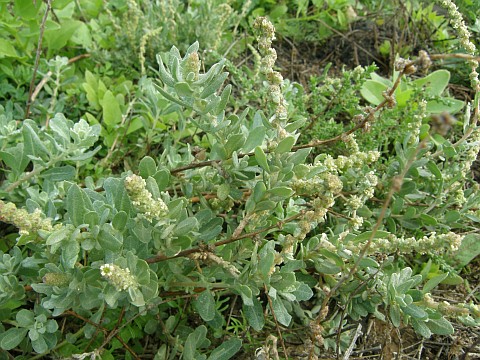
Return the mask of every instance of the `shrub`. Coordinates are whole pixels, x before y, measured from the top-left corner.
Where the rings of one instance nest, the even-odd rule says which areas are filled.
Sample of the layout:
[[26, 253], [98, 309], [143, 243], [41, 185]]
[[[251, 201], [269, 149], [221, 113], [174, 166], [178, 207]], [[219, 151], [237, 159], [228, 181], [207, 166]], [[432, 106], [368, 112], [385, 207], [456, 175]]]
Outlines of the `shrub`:
[[[1, 185], [0, 220], [18, 230], [8, 229], [0, 248], [0, 348], [35, 359], [46, 354], [57, 357], [137, 358], [147, 352], [156, 358], [230, 359], [241, 350], [252, 353], [248, 347], [258, 347], [257, 355], [274, 356], [278, 340], [287, 358], [282, 331], [296, 322], [308, 338], [304, 350], [312, 356], [323, 346], [344, 352], [357, 334], [345, 325], [371, 315], [396, 327], [409, 324], [421, 336], [453, 334], [452, 322], [479, 325], [479, 307], [471, 303], [448, 304], [436, 302], [429, 293], [440, 283], [459, 283], [458, 271], [480, 252], [476, 244], [477, 234], [463, 235], [480, 221], [477, 206], [480, 194], [468, 171], [479, 150], [478, 103], [466, 104], [462, 129], [439, 134], [426, 123], [432, 83], [419, 80], [408, 104], [398, 107], [395, 93], [418, 67], [427, 71], [432, 58], [425, 52], [413, 61], [397, 60], [398, 75], [386, 88], [375, 107], [361, 105], [355, 80], [365, 83], [374, 68], [357, 68], [339, 80], [325, 78], [335, 92], [342, 88], [348, 98], [346, 113], [352, 121], [349, 128], [330, 138], [318, 140], [314, 131], [298, 140], [307, 123], [304, 110], [295, 112], [294, 105], [302, 95], [275, 70], [274, 26], [263, 16], [254, 22], [260, 57], [257, 65], [262, 80], [253, 82], [265, 101], [264, 106], [239, 108], [234, 99], [223, 59], [202, 72], [198, 43], [194, 43], [182, 54], [176, 47], [157, 56], [159, 67], [157, 78], [144, 78], [143, 111], [154, 114], [161, 103], [169, 106], [169, 122], [163, 122], [156, 149], [132, 167], [106, 176], [95, 164], [102, 152], [102, 127], [81, 119], [75, 123], [58, 112], [45, 128], [28, 119], [17, 123], [7, 111], [0, 115], [1, 160], [5, 177]], [[374, 147], [387, 127], [377, 123], [381, 118], [405, 122], [408, 131], [394, 134], [391, 147]], [[86, 89], [90, 103], [96, 100], [92, 78], [87, 74]], [[477, 92], [476, 61], [466, 55], [472, 67], [472, 85]], [[112, 109], [103, 104], [104, 130]], [[147, 335], [156, 346], [152, 351], [145, 346]], [[470, 52], [474, 52], [464, 33], [462, 42]], [[262, 331], [278, 333], [261, 340]], [[379, 127], [368, 140], [368, 128]], [[458, 14], [450, 7], [451, 17], [458, 20]], [[338, 331], [338, 341], [330, 336]], [[111, 145], [106, 134], [103, 143]], [[442, 92], [433, 94], [441, 100]]]

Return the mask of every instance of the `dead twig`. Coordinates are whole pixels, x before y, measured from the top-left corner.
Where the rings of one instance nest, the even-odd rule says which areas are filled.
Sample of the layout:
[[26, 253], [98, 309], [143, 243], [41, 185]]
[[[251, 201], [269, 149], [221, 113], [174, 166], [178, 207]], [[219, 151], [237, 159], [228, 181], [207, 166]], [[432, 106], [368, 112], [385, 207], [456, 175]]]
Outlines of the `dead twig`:
[[30, 113], [30, 109], [32, 101], [31, 99], [35, 84], [36, 76], [38, 70], [41, 52], [45, 28], [48, 15], [51, 9], [51, 4], [52, 0], [46, 0], [46, 7], [44, 15], [42, 20], [39, 31], [39, 38], [37, 46], [36, 54], [33, 72], [32, 77], [29, 88], [29, 93], [26, 106], [25, 114], [25, 118], [28, 118]]
[[[42, 79], [37, 85], [31, 96], [31, 103], [33, 103], [41, 90], [48, 81], [52, 75], [53, 73], [52, 71], [48, 71]], [[69, 65], [73, 63], [82, 59], [87, 58], [91, 56], [90, 54], [82, 54], [68, 60]]]
[[266, 284], [264, 284], [264, 290], [267, 297], [271, 313], [275, 323], [277, 332], [279, 337], [282, 348], [283, 349], [285, 358], [288, 359], [288, 354], [283, 338], [281, 330], [274, 311], [273, 307], [273, 303], [269, 295], [268, 294], [268, 290]]

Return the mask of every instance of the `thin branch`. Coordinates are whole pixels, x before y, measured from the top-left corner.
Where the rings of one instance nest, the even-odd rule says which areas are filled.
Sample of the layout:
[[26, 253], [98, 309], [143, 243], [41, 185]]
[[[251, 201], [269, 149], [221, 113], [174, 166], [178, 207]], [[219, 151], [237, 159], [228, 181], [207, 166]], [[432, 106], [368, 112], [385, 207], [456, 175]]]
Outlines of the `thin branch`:
[[273, 303], [269, 295], [268, 294], [268, 290], [266, 284], [264, 284], [264, 288], [265, 294], [267, 297], [271, 313], [275, 323], [277, 332], [279, 336], [280, 342], [281, 343], [285, 358], [288, 359], [288, 354], [279, 324], [276, 317], [273, 307]]
[[[210, 161], [205, 161], [196, 163], [192, 163], [188, 165], [183, 166], [170, 170], [170, 174], [175, 174], [187, 170], [191, 169], [204, 167], [213, 165], [215, 163], [221, 163], [221, 160], [208, 160]], [[239, 158], [244, 156], [247, 154], [241, 154], [243, 155], [239, 155]]]
[[454, 58], [465, 60], [472, 60], [479, 61], [480, 63], [480, 56], [475, 56], [467, 54], [460, 53], [457, 53], [453, 54], [429, 54], [429, 57], [433, 60], [440, 60]]
[[51, 4], [52, 0], [46, 0], [46, 7], [44, 15], [40, 26], [39, 33], [39, 38], [37, 47], [34, 67], [29, 89], [29, 93], [27, 101], [25, 114], [25, 118], [28, 118], [30, 113], [30, 109], [32, 101], [32, 96], [34, 89], [35, 84], [36, 76], [38, 70], [40, 58], [45, 28], [48, 15], [51, 9]]
[[[264, 232], [276, 228], [281, 228], [284, 224], [296, 219], [304, 215], [306, 211], [300, 211], [299, 213], [292, 216], [288, 218], [273, 225], [257, 230], [253, 232], [237, 236], [238, 237], [231, 237], [227, 239], [214, 243], [211, 247], [216, 247], [224, 245], [243, 239], [247, 238], [251, 238]], [[175, 255], [169, 257], [162, 254], [146, 259], [146, 263], [155, 263], [181, 257], [186, 257], [194, 253], [201, 252], [205, 250], [199, 247], [192, 248], [182, 251]]]
[[133, 99], [129, 102], [128, 106], [124, 115], [122, 115], [122, 120], [120, 124], [119, 125], [120, 127], [124, 126], [124, 130], [122, 135], [119, 131], [117, 134], [106, 156], [102, 159], [101, 166], [104, 168], [114, 151], [117, 146], [118, 141], [120, 138], [120, 134], [122, 137], [120, 141], [123, 141], [123, 139], [128, 131], [129, 123], [125, 126], [123, 125], [128, 121], [126, 120], [131, 121], [131, 117], [129, 117], [130, 113], [133, 109], [133, 105], [135, 104], [136, 99], [134, 96]]
[[[362, 326], [360, 322], [357, 327], [354, 335], [350, 345], [347, 350], [346, 350], [344, 355], [343, 360], [348, 360], [353, 351], [357, 340], [360, 335], [362, 335]], [[338, 343], [338, 345], [337, 344], [339, 350], [340, 347]]]
[[[31, 96], [31, 103], [33, 103], [41, 90], [48, 81], [52, 75], [53, 73], [52, 71], [48, 71], [47, 73], [38, 84], [33, 92]], [[73, 63], [82, 59], [87, 58], [91, 56], [90, 54], [82, 54], [68, 60], [69, 65]]]
[[113, 330], [109, 333], [107, 329], [96, 323], [82, 316], [71, 310], [67, 310], [63, 314], [71, 315], [101, 330], [107, 336], [105, 342], [95, 351], [99, 351], [101, 349], [114, 337], [119, 341], [122, 345], [132, 356], [136, 360], [140, 360], [140, 358], [125, 342], [118, 334], [123, 327], [118, 328]]

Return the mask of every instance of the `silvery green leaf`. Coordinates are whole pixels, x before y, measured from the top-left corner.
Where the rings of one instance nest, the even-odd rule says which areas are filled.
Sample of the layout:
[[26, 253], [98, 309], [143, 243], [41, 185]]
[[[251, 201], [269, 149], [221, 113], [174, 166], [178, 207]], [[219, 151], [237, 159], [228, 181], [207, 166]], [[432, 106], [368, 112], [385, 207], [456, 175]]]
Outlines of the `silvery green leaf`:
[[53, 245], [58, 243], [66, 239], [70, 235], [71, 231], [69, 228], [65, 227], [61, 227], [61, 228], [51, 233], [48, 237], [46, 241], [46, 245]]
[[[170, 61], [173, 61], [173, 59], [181, 60], [181, 56], [180, 52], [176, 46], [172, 46], [169, 53], [170, 57]], [[171, 67], [171, 62], [169, 64]]]
[[272, 299], [272, 306], [273, 310], [278, 322], [283, 325], [288, 327], [291, 321], [292, 317], [287, 311], [284, 305], [282, 300], [278, 297], [276, 299]]
[[139, 166], [139, 174], [142, 178], [146, 179], [150, 176], [152, 176], [156, 173], [157, 169], [156, 163], [154, 159], [149, 156], [146, 156], [140, 161]]
[[14, 147], [9, 148], [4, 151], [0, 151], [0, 159], [17, 175], [21, 174], [26, 168], [30, 162], [28, 157], [23, 143], [19, 143]]
[[409, 305], [402, 308], [403, 313], [417, 319], [421, 320], [425, 320], [428, 316], [427, 312], [420, 307], [414, 304], [409, 304]]
[[215, 308], [215, 300], [209, 289], [207, 289], [200, 294], [194, 302], [194, 306], [204, 321], [210, 321], [214, 319], [216, 311]]
[[275, 259], [275, 255], [274, 242], [269, 240], [259, 251], [258, 255], [260, 259], [258, 263], [258, 271], [262, 276], [265, 281], [269, 278], [270, 271], [272, 270]]
[[200, 42], [196, 41], [191, 45], [190, 45], [186, 52], [185, 56], [183, 57], [186, 59], [188, 59], [189, 55], [193, 53], [198, 52], [199, 47], [199, 43]]
[[188, 217], [180, 222], [175, 226], [174, 231], [175, 236], [179, 236], [186, 235], [190, 232], [194, 230], [198, 229], [198, 220], [194, 217]]
[[229, 136], [227, 141], [225, 145], [225, 149], [228, 157], [229, 156], [233, 153], [233, 152], [238, 150], [242, 147], [245, 142], [245, 138], [243, 134], [234, 134]]
[[177, 82], [174, 86], [175, 91], [179, 97], [192, 97], [194, 93], [193, 89], [190, 86], [187, 82]]
[[[48, 346], [43, 336], [39, 336], [37, 339], [33, 340], [32, 341], [32, 346], [36, 353], [41, 354], [48, 351]], [[29, 331], [32, 332], [32, 330]]]
[[75, 123], [70, 131], [70, 135], [74, 141], [77, 146], [88, 147], [92, 146], [98, 139], [100, 135], [101, 129], [101, 125], [97, 124], [90, 126], [84, 119], [80, 119], [77, 123]]
[[230, 191], [230, 185], [227, 183], [223, 183], [217, 187], [217, 197], [222, 201], [227, 199], [229, 195]]
[[221, 87], [223, 83], [226, 79], [228, 75], [228, 73], [226, 72], [222, 72], [224, 73], [218, 75], [209, 83], [207, 85], [200, 94], [200, 98], [204, 99], [206, 98], [217, 91]]
[[165, 98], [169, 100], [186, 108], [191, 108], [191, 106], [187, 103], [173, 96], [161, 87], [156, 84], [155, 84], [157, 91], [161, 93]]
[[267, 190], [267, 198], [273, 201], [281, 201], [291, 197], [294, 193], [294, 192], [291, 188], [285, 187], [277, 187]]
[[294, 145], [296, 140], [294, 136], [287, 136], [279, 142], [275, 150], [275, 153], [282, 154], [290, 151], [293, 146]]
[[260, 302], [255, 298], [257, 297], [252, 297], [252, 305], [248, 305], [244, 302], [242, 309], [245, 316], [249, 324], [254, 330], [259, 331], [262, 329], [265, 323], [263, 308]]
[[306, 120], [306, 118], [302, 118], [300, 119], [295, 121], [285, 126], [285, 130], [290, 133], [292, 133], [296, 130], [300, 128], [305, 124]]
[[242, 340], [235, 338], [233, 338], [223, 342], [218, 348], [214, 349], [208, 358], [208, 360], [227, 360], [233, 357], [240, 349], [242, 345]]
[[171, 73], [177, 85], [178, 82], [183, 82], [183, 78], [182, 69], [181, 70], [179, 59], [176, 57], [172, 57], [170, 67]]
[[262, 181], [258, 181], [255, 186], [253, 192], [253, 198], [257, 203], [261, 201], [265, 196], [267, 190], [266, 187], [265, 183]]
[[256, 159], [259, 166], [268, 173], [270, 172], [270, 170], [265, 152], [263, 150], [261, 147], [257, 146], [255, 149], [254, 154], [255, 152], [255, 159]]
[[[200, 102], [205, 104], [203, 108], [202, 110], [201, 108], [201, 113], [204, 114], [212, 113], [213, 109], [217, 107], [220, 102], [220, 97], [215, 94], [211, 94], [208, 98], [204, 99], [201, 99]], [[212, 115], [219, 115], [216, 113]]]
[[244, 145], [243, 146], [242, 150], [243, 150], [245, 154], [251, 151], [258, 146], [262, 145], [265, 139], [266, 131], [265, 127], [262, 126], [258, 126], [250, 131]]
[[128, 219], [128, 214], [124, 211], [118, 211], [114, 216], [112, 220], [112, 227], [119, 231], [123, 231], [126, 227]]
[[232, 89], [232, 85], [230, 84], [228, 84], [223, 90], [220, 96], [220, 100], [216, 108], [214, 113], [215, 115], [220, 113], [225, 110], [227, 102], [231, 93]]
[[318, 259], [315, 263], [315, 269], [321, 273], [334, 275], [332, 274], [335, 274], [340, 273], [342, 269], [337, 265], [330, 259]]
[[217, 75], [218, 75], [223, 68], [225, 59], [222, 59], [221, 61], [211, 66], [211, 67], [206, 74], [203, 74], [199, 75], [199, 79], [193, 83], [193, 85], [198, 86], [202, 86], [209, 82]]
[[311, 148], [307, 148], [305, 149], [301, 149], [297, 150], [291, 154], [288, 158], [288, 162], [295, 165], [302, 165], [304, 164], [307, 157], [310, 153], [312, 149]]
[[83, 152], [79, 154], [70, 156], [65, 159], [67, 161], [76, 161], [74, 162], [80, 161], [84, 161], [89, 159], [93, 157], [102, 147], [100, 145], [93, 150], [87, 152]]
[[0, 346], [3, 350], [7, 350], [8, 351], [13, 349], [19, 345], [22, 342], [26, 335], [28, 331], [28, 329], [24, 328], [11, 328], [7, 330], [7, 331], [0, 335]]
[[400, 309], [397, 305], [391, 305], [389, 309], [389, 316], [392, 323], [395, 327], [399, 327], [401, 322], [401, 318]]
[[22, 309], [17, 313], [15, 318], [18, 324], [18, 326], [26, 328], [33, 326], [35, 322], [35, 317], [33, 312], [29, 310], [25, 309]]
[[236, 286], [236, 289], [240, 294], [242, 298], [243, 303], [248, 306], [253, 306], [253, 302], [254, 296], [252, 291], [251, 288], [246, 285], [241, 284]]
[[50, 181], [55, 182], [65, 181], [69, 181], [74, 179], [76, 175], [76, 170], [73, 166], [69, 165], [64, 165], [66, 166], [54, 167], [46, 170], [41, 173], [41, 177]]
[[454, 329], [450, 322], [441, 316], [439, 319], [433, 319], [429, 318], [426, 324], [431, 331], [435, 334], [440, 335], [450, 335], [454, 333]]
[[184, 346], [183, 357], [184, 360], [198, 360], [198, 354], [197, 350], [204, 342], [208, 341], [206, 337], [207, 333], [207, 329], [204, 325], [200, 325], [192, 332], [188, 336]]
[[50, 121], [49, 126], [52, 131], [57, 135], [56, 138], [62, 140], [62, 144], [68, 144], [70, 141], [70, 128], [73, 127], [73, 122], [65, 118], [65, 116], [61, 113], [57, 113]]
[[423, 290], [424, 293], [428, 293], [429, 292], [444, 280], [448, 275], [448, 273], [445, 273], [438, 275], [428, 280], [426, 284], [424, 285]]
[[56, 320], [51, 319], [46, 322], [46, 324], [45, 328], [47, 332], [52, 334], [56, 332], [58, 329], [58, 324]]
[[144, 298], [142, 293], [139, 289], [131, 287], [129, 287], [128, 290], [128, 292], [131, 304], [138, 307], [145, 306], [145, 303]]
[[152, 198], [155, 199], [160, 199], [160, 195], [161, 195], [159, 190], [158, 185], [156, 181], [153, 177], [149, 176], [150, 177], [146, 178], [146, 189], [152, 194]]
[[282, 272], [280, 273], [275, 273], [275, 276], [272, 276], [271, 281], [271, 285], [277, 289], [278, 291], [285, 292], [291, 292], [295, 291], [296, 287], [296, 281], [295, 274], [292, 272]]
[[66, 205], [67, 212], [71, 222], [74, 226], [78, 226], [84, 224], [84, 215], [89, 211], [93, 211], [93, 205], [90, 199], [78, 185], [72, 184], [69, 189], [67, 193]]
[[166, 85], [173, 88], [175, 84], [175, 81], [171, 75], [167, 72], [160, 54], [158, 54], [157, 57], [157, 61], [159, 65], [159, 72], [160, 80]]
[[130, 215], [134, 210], [132, 206], [131, 201], [125, 188], [123, 181], [120, 179], [113, 178], [109, 178], [105, 180], [103, 185], [108, 203], [114, 205], [117, 211], [124, 211]]
[[119, 238], [119, 235], [115, 236], [109, 231], [108, 227], [107, 227], [103, 229], [102, 229], [99, 234], [97, 239], [100, 246], [105, 250], [110, 250], [114, 252], [119, 250], [122, 246], [123, 242], [121, 238]]
[[169, 170], [165, 169], [159, 169], [152, 177], [156, 180], [159, 191], [163, 191], [166, 189], [170, 182], [170, 174]]
[[80, 248], [79, 242], [74, 239], [70, 241], [66, 241], [62, 243], [62, 251], [60, 260], [62, 265], [67, 269], [73, 269], [78, 259]]
[[426, 324], [425, 321], [421, 320], [417, 320], [414, 318], [412, 318], [411, 321], [413, 327], [416, 333], [424, 337], [425, 338], [429, 338], [432, 334], [432, 333]]
[[306, 284], [302, 282], [297, 282], [298, 286], [296, 290], [292, 293], [295, 295], [297, 301], [304, 301], [308, 300], [313, 296], [313, 292], [311, 288]]

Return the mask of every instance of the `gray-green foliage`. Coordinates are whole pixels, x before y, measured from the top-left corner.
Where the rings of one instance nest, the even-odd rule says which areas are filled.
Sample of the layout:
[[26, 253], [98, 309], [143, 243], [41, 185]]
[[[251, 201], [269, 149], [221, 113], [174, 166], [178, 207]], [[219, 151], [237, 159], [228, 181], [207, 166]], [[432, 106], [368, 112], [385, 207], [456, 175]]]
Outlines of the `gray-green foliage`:
[[[157, 359], [168, 359], [180, 354], [187, 359], [230, 359], [241, 349], [243, 334], [272, 327], [272, 314], [280, 325], [288, 327], [295, 321], [306, 326], [322, 319], [323, 332], [312, 334], [320, 337], [345, 324], [342, 319], [357, 320], [370, 314], [398, 326], [410, 323], [421, 336], [452, 333], [451, 319], [458, 317], [467, 324], [478, 324], [478, 309], [473, 305], [439, 306], [427, 294], [455, 270], [438, 260], [443, 267], [437, 276], [427, 280], [428, 274], [405, 267], [399, 257], [431, 256], [436, 259], [455, 250], [462, 238], [455, 230], [474, 226], [478, 219], [473, 207], [479, 200], [464, 166], [458, 165], [456, 174], [447, 165], [470, 158], [476, 143], [467, 141], [458, 145], [436, 138], [432, 140], [421, 129], [423, 112], [415, 108], [406, 110], [417, 120], [409, 133], [397, 141], [394, 155], [360, 148], [352, 133], [341, 137], [346, 149], [341, 156], [323, 148], [312, 162], [307, 159], [315, 142], [304, 148], [296, 147], [305, 119], [301, 116], [282, 118], [277, 110], [292, 87], [279, 94], [273, 70], [265, 83], [258, 82], [270, 99], [269, 107], [236, 109], [222, 60], [202, 73], [197, 43], [192, 44], [183, 57], [176, 47], [158, 57], [158, 79], [145, 79], [145, 108], [155, 112], [156, 100], [172, 105], [169, 111], [176, 114], [159, 147], [159, 156], [144, 157], [136, 168], [107, 177], [87, 177], [97, 152], [100, 127], [81, 120], [75, 123], [59, 113], [42, 129], [31, 119], [18, 123], [4, 115], [0, 116], [1, 152], [6, 177], [1, 186], [0, 219], [20, 228], [18, 239], [5, 239], [0, 259], [0, 315], [4, 332], [0, 334], [0, 347], [7, 351], [15, 348], [26, 354], [51, 352], [62, 356], [85, 353], [85, 336], [106, 359], [115, 357], [116, 344], [103, 341], [94, 327], [113, 332], [122, 330], [116, 323], [120, 317], [134, 342], [146, 332], [158, 341]], [[247, 323], [225, 337], [230, 301], [237, 302]], [[63, 314], [83, 321], [60, 332], [57, 328]], [[334, 313], [324, 320], [330, 299], [345, 307], [345, 314]], [[392, 186], [398, 186], [384, 217], [380, 210]], [[352, 101], [351, 116], [364, 110]], [[386, 164], [378, 161], [381, 155], [390, 157]], [[188, 295], [192, 301], [186, 304], [181, 296]]]

